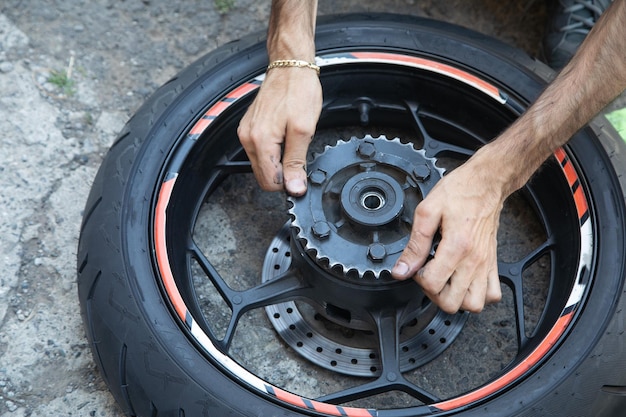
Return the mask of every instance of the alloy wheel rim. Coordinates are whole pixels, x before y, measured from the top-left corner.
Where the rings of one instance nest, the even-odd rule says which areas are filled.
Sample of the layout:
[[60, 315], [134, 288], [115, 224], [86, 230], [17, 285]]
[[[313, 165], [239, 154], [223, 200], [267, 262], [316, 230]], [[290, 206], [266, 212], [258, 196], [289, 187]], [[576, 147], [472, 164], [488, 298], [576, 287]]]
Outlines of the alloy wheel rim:
[[[163, 281], [164, 290], [183, 325], [212, 360], [262, 394], [273, 396], [294, 407], [321, 410], [331, 415], [340, 412], [338, 407], [324, 405], [354, 401], [373, 393], [398, 390], [406, 392], [421, 404], [409, 406], [416, 415], [457, 409], [487, 398], [509, 385], [519, 381], [546, 358], [554, 345], [563, 339], [590, 287], [594, 243], [589, 204], [585, 196], [584, 179], [577, 171], [575, 161], [565, 150], [557, 150], [550, 170], [561, 176], [544, 187], [526, 187], [523, 193], [542, 224], [546, 236], [542, 242], [520, 259], [499, 262], [500, 280], [512, 290], [517, 337], [517, 354], [501, 371], [467, 392], [440, 396], [403, 379], [402, 374], [406, 369], [397, 364], [414, 358], [403, 358], [398, 354], [379, 354], [382, 366], [368, 376], [375, 379], [355, 388], [305, 401], [297, 393], [293, 394], [263, 379], [232, 358], [228, 350], [242, 313], [254, 307], [267, 307], [271, 317], [288, 315], [294, 298], [314, 298], [284, 258], [272, 258], [269, 248], [265, 257], [272, 269], [277, 263], [287, 273], [263, 272], [265, 282], [251, 291], [235, 291], [226, 285], [205, 254], [191, 240], [201, 204], [216, 191], [225, 177], [251, 171], [239, 147], [224, 148], [222, 157], [213, 161], [211, 170], [202, 174], [201, 188], [186, 172], [190, 159], [209, 156], [216, 151], [206, 144], [225, 132], [232, 134], [234, 121], [241, 114], [262, 79], [262, 75], [236, 87], [208, 109], [180, 141], [168, 164], [155, 205], [154, 216], [155, 265]], [[415, 102], [389, 97], [353, 96], [349, 100], [339, 99], [326, 103], [320, 126], [322, 130], [349, 114], [362, 122], [379, 123], [380, 114], [402, 119], [405, 126], [417, 134], [416, 147], [423, 150], [425, 157], [441, 161], [451, 154], [466, 158], [486, 139], [427, 108], [423, 109]], [[472, 93], [487, 103], [494, 112], [505, 113], [512, 121], [522, 106], [499, 88], [455, 67], [425, 58], [395, 53], [359, 52], [348, 58], [346, 53], [321, 56], [319, 62], [323, 68], [334, 70], [331, 78], [365, 73], [384, 77], [387, 70], [397, 77], [399, 72], [408, 78], [416, 76], [448, 82], [458, 94]], [[190, 259], [195, 259], [233, 313], [222, 338], [217, 337], [194, 298], [197, 294], [186, 271]], [[523, 272], [543, 257], [551, 264], [550, 295], [531, 334], [525, 333]], [[398, 312], [382, 309], [370, 319], [378, 339], [389, 338], [399, 347], [398, 335], [404, 323]], [[579, 255], [568, 261], [567, 283], [556, 283], [555, 259], [564, 256], [566, 243], [569, 251]], [[559, 189], [561, 201], [575, 220], [559, 224], [560, 211], [546, 201], [554, 196], [554, 187]], [[458, 133], [460, 129], [473, 145], [436, 140], [446, 129]], [[176, 197], [195, 189], [200, 197], [183, 207]], [[293, 241], [286, 250], [284, 232], [278, 232], [278, 253], [294, 251]], [[367, 408], [342, 407], [341, 412], [351, 411], [347, 415], [358, 415]], [[561, 228], [576, 232], [576, 239], [566, 242]], [[171, 231], [181, 227], [190, 231], [183, 239]], [[378, 408], [375, 415], [396, 415], [397, 411]], [[294, 323], [272, 322], [279, 332]], [[328, 368], [340, 372], [332, 359], [324, 358]], [[555, 296], [556, 285], [565, 290], [565, 296]], [[462, 331], [464, 319], [451, 326]], [[378, 349], [389, 351], [393, 346], [379, 344]], [[197, 144], [204, 141], [205, 150], [197, 151]], [[168, 222], [167, 217], [185, 220]]]

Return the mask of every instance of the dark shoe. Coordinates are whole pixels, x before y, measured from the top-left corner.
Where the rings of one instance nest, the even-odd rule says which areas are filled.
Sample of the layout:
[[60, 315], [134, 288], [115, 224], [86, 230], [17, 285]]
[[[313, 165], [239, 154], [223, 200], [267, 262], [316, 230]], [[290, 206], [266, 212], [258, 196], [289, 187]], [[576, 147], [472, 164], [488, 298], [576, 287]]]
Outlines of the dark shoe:
[[612, 0], [558, 0], [555, 10], [550, 18], [547, 32], [543, 42], [544, 53], [548, 64], [553, 68], [558, 70], [565, 66], [575, 53], [577, 49], [605, 9], [611, 4]]

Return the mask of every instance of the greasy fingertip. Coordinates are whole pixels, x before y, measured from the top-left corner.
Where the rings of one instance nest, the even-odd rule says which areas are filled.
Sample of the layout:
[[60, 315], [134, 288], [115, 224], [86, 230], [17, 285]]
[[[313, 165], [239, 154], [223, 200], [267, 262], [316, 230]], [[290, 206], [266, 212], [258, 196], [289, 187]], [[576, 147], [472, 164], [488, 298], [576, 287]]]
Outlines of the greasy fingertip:
[[305, 180], [299, 179], [289, 180], [285, 185], [285, 188], [288, 194], [294, 196], [301, 196], [305, 194], [307, 189], [307, 185]]
[[410, 270], [409, 265], [404, 262], [400, 260], [399, 260], [392, 269], [391, 273], [392, 273], [393, 278], [401, 280], [405, 280], [405, 279], [409, 278], [409, 274]]

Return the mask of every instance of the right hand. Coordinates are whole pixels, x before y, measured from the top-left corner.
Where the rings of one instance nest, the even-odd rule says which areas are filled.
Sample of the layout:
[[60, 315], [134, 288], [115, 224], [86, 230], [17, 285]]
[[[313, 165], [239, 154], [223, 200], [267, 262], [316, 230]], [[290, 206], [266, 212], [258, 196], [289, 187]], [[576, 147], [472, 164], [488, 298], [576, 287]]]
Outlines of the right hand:
[[[308, 148], [314, 134], [321, 111], [322, 103], [322, 88], [317, 74], [309, 68], [273, 68], [268, 72], [256, 98], [240, 122], [238, 129], [238, 135], [251, 163], [254, 174], [261, 188], [267, 191], [279, 191], [285, 189], [288, 194], [295, 196], [303, 195], [307, 188], [306, 159]], [[284, 145], [284, 153], [280, 155]]]

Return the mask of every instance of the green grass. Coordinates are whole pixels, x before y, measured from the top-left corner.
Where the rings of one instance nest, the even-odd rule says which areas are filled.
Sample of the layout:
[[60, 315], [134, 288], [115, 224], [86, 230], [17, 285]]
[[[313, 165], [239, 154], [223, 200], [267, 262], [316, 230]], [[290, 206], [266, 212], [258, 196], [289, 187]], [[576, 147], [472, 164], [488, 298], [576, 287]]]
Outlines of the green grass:
[[219, 13], [223, 13], [221, 14], [228, 13], [233, 8], [235, 4], [235, 0], [214, 0], [215, 5]]
[[47, 81], [52, 84], [59, 88], [66, 96], [70, 96], [75, 93], [75, 85], [74, 80], [71, 79], [65, 71], [61, 71], [51, 70]]
[[622, 138], [626, 141], [626, 108], [622, 108], [614, 111], [610, 113], [606, 114], [606, 117], [618, 132]]

